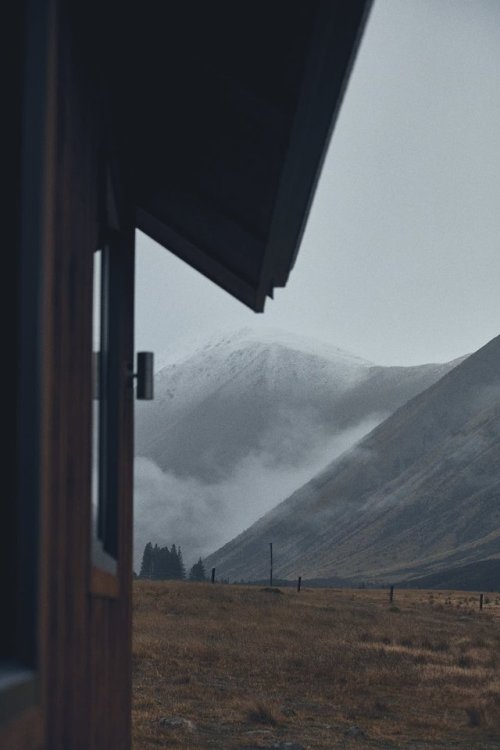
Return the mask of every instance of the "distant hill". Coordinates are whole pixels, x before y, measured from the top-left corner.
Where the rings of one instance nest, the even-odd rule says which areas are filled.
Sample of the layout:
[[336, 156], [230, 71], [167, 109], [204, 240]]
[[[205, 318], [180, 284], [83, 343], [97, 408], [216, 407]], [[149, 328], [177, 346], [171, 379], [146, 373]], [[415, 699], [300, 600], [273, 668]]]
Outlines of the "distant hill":
[[264, 452], [271, 462], [290, 466], [309, 460], [313, 451], [326, 440], [358, 425], [368, 419], [379, 422], [407, 400], [430, 385], [449, 370], [454, 364], [435, 364], [412, 367], [381, 367], [335, 347], [280, 331], [257, 333], [248, 328], [213, 341], [183, 360], [164, 367], [155, 377], [155, 401], [138, 404], [136, 422], [136, 454], [154, 460], [162, 469], [172, 471], [181, 476], [194, 476], [210, 482], [221, 478], [251, 452]]
[[265, 547], [270, 540], [274, 543], [276, 577], [332, 578], [386, 582], [417, 577], [498, 556], [500, 552], [500, 336], [444, 375], [439, 381], [404, 405], [363, 439], [247, 530], [208, 558], [207, 564], [216, 566], [219, 574], [233, 579], [262, 578], [265, 574]]
[[437, 573], [412, 579], [402, 584], [406, 588], [460, 590], [486, 592], [500, 592], [500, 559], [496, 558], [472, 563], [466, 565], [444, 570]]
[[188, 357], [164, 367], [155, 378], [155, 401], [136, 405], [136, 559], [147, 541], [181, 544], [186, 555], [205, 555], [256, 520], [352, 445], [406, 401], [429, 386], [452, 368], [453, 363], [424, 365], [416, 367], [381, 367], [327, 344], [280, 331], [257, 332], [247, 329], [215, 338]]

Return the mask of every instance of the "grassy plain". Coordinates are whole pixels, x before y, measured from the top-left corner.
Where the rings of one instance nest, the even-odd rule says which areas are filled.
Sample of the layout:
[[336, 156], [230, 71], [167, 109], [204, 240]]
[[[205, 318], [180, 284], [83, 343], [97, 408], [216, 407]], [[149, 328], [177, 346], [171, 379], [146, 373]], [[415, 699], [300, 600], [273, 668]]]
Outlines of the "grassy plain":
[[140, 581], [134, 584], [134, 697], [133, 708], [134, 750], [171, 747], [180, 750], [281, 748], [285, 750], [351, 748], [497, 750], [500, 746], [500, 595], [486, 593], [484, 610], [479, 612], [478, 596], [466, 592], [396, 591], [392, 606], [385, 590], [281, 589], [282, 594], [256, 587]]

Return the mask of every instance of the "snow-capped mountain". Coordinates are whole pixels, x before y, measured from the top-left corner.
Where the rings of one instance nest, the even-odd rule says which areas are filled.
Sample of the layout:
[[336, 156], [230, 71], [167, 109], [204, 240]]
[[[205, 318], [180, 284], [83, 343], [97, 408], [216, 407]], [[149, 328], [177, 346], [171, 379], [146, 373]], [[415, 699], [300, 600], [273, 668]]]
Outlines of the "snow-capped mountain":
[[220, 575], [238, 579], [264, 578], [266, 574], [264, 551], [269, 540], [274, 542], [276, 576], [280, 577], [333, 578], [370, 581], [392, 581], [426, 575], [500, 556], [500, 337], [497, 337], [434, 384], [404, 405], [363, 439], [246, 531], [210, 557], [206, 563], [216, 566]]
[[146, 541], [182, 543], [187, 554], [203, 554], [245, 528], [363, 436], [407, 400], [433, 383], [451, 368], [453, 364], [425, 365], [417, 367], [381, 367], [327, 344], [277, 331], [258, 333], [247, 329], [218, 337], [179, 362], [170, 363], [157, 374], [155, 382], [156, 401], [139, 404], [136, 415], [136, 549], [138, 553]]

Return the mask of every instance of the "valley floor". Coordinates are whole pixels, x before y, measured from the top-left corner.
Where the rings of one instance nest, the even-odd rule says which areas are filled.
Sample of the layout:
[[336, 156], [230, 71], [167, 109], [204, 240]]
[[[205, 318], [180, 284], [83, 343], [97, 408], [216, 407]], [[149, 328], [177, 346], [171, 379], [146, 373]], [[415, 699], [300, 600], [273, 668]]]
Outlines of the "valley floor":
[[479, 596], [466, 592], [396, 591], [392, 606], [387, 591], [318, 589], [301, 591], [239, 586], [139, 581], [134, 583], [134, 690], [133, 713], [134, 750], [156, 748], [237, 750], [264, 748], [280, 750], [355, 748], [492, 750], [500, 748], [500, 594], [485, 594], [485, 608], [479, 612]]

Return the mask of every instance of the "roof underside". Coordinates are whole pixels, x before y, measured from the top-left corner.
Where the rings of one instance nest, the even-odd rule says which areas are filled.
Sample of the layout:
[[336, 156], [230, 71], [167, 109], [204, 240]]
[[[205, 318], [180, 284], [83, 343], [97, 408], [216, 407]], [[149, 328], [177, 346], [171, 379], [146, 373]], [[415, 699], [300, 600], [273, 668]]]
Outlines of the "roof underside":
[[263, 310], [266, 295], [272, 296], [274, 287], [285, 285], [295, 259], [321, 164], [358, 43], [369, 3], [364, 0], [273, 0], [185, 2], [170, 5], [168, 26], [156, 19], [153, 6], [133, 18], [132, 70], [134, 111], [132, 115], [133, 149], [133, 184], [136, 191], [137, 227], [256, 311]]

